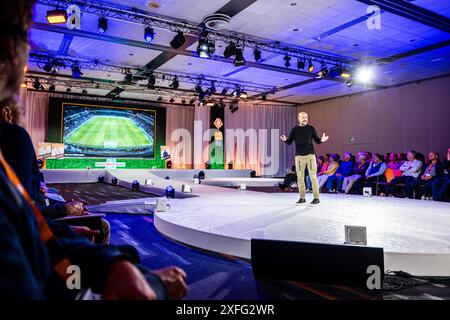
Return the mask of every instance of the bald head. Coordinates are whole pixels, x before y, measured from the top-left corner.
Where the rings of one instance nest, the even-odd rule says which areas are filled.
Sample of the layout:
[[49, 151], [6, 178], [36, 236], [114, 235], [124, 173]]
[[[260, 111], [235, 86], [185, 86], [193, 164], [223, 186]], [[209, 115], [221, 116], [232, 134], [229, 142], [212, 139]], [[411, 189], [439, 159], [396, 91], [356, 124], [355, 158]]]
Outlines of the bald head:
[[305, 112], [300, 112], [298, 115], [298, 119], [300, 126], [306, 126], [308, 122], [308, 114]]
[[21, 103], [18, 102], [15, 97], [11, 97], [0, 102], [0, 123], [6, 123], [18, 125], [24, 127], [24, 115], [25, 111]]

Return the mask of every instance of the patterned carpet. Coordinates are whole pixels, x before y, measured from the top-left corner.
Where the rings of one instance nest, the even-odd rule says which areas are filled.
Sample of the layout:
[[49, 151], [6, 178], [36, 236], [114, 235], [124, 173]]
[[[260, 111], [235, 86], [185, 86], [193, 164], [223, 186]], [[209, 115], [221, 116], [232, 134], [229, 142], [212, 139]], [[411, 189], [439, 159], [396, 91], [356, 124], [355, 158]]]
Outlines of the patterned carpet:
[[[156, 269], [170, 265], [175, 265], [184, 269], [188, 275], [188, 281], [189, 291], [187, 299], [192, 300], [212, 299], [217, 300], [262, 300], [273, 299], [342, 300], [354, 299], [373, 300], [381, 299], [388, 300], [450, 300], [450, 280], [435, 280], [413, 279], [405, 277], [395, 277], [390, 279], [391, 291], [377, 292], [347, 287], [285, 281], [255, 279], [249, 262], [243, 260], [207, 252], [189, 247], [166, 238], [159, 233], [154, 226], [152, 216], [112, 214], [106, 216], [111, 225], [111, 244], [129, 244], [135, 246], [140, 254], [143, 265], [151, 269]], [[99, 204], [109, 200], [135, 199], [150, 196], [145, 193], [132, 191], [124, 188], [105, 184], [92, 183], [88, 184], [59, 184], [50, 186], [60, 191], [67, 200], [72, 198], [82, 200], [90, 204]]]

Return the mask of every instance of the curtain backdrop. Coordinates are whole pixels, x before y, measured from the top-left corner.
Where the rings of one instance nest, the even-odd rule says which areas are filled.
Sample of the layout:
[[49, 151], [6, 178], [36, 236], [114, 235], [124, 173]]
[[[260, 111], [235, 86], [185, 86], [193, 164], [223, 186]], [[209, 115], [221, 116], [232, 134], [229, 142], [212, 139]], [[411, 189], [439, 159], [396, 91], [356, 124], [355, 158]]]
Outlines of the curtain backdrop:
[[180, 169], [192, 169], [193, 160], [194, 116], [194, 107], [185, 107], [170, 105], [166, 106], [166, 145], [170, 147], [171, 157], [173, 164], [173, 168]]
[[234, 169], [252, 169], [256, 171], [257, 175], [266, 176], [285, 176], [286, 168], [290, 168], [294, 160], [295, 151], [293, 146], [288, 146], [281, 142], [280, 135], [285, 134], [289, 134], [290, 130], [295, 126], [297, 117], [297, 111], [295, 107], [289, 106], [277, 106], [245, 104], [239, 104], [239, 110], [232, 114], [228, 109], [225, 112], [225, 141], [226, 145], [225, 156], [226, 163], [233, 161]]
[[205, 169], [205, 162], [209, 157], [206, 156], [209, 154], [209, 143], [207, 137], [203, 135], [209, 129], [210, 119], [210, 109], [206, 107], [202, 107], [196, 106], [194, 111], [195, 115], [194, 134], [194, 150], [193, 148], [194, 168], [197, 169]]

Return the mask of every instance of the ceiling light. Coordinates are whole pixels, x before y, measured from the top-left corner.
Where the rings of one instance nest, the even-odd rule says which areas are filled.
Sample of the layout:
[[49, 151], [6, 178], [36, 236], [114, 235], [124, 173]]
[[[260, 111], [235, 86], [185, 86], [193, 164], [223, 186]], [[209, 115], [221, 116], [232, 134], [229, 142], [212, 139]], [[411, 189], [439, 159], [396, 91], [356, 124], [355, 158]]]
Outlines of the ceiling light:
[[350, 78], [351, 74], [349, 70], [344, 68], [341, 66], [337, 66], [333, 68], [332, 68], [329, 73], [330, 77], [341, 77], [346, 79]]
[[189, 102], [190, 105], [193, 105], [195, 103], [195, 99], [191, 99]]
[[49, 91], [52, 92], [54, 92], [56, 89], [55, 85], [53, 84], [52, 83], [49, 87]]
[[32, 85], [34, 89], [38, 90], [42, 88], [42, 84], [40, 83], [39, 79], [36, 78], [33, 83]]
[[236, 49], [237, 49], [234, 43], [231, 42], [225, 49], [223, 54], [226, 59], [230, 58], [230, 57], [235, 55]]
[[261, 60], [261, 52], [256, 46], [254, 50], [254, 52], [253, 50], [255, 60], [256, 62], [260, 62]]
[[168, 101], [171, 103], [174, 103], [175, 102], [174, 98], [172, 98]]
[[125, 84], [132, 84], [133, 78], [133, 77], [132, 73], [128, 72], [125, 75], [125, 76], [124, 80]]
[[261, 97], [263, 101], [267, 100], [267, 93], [262, 93]]
[[215, 94], [216, 92], [215, 81], [213, 81], [215, 80], [211, 81], [211, 87], [209, 89], [210, 95]]
[[170, 43], [170, 44], [174, 49], [178, 49], [179, 48], [184, 44], [186, 40], [184, 35], [183, 32], [179, 31], [178, 30], [177, 34]]
[[157, 100], [159, 102], [161, 102], [163, 100], [161, 96], [159, 96]]
[[348, 80], [347, 78], [346, 84], [348, 87], [352, 87], [353, 83], [352, 79], [350, 77]]
[[98, 20], [98, 32], [102, 34], [105, 33], [108, 28], [108, 22], [107, 18], [103, 17], [100, 17]]
[[235, 51], [234, 66], [241, 66], [245, 65], [245, 60], [243, 56], [243, 50], [241, 48], [237, 48]]
[[292, 65], [290, 63], [291, 57], [290, 57], [287, 55], [285, 55], [283, 59], [285, 62], [285, 64], [284, 64], [286, 68], [288, 68]]
[[222, 95], [226, 96], [225, 95], [227, 94], [228, 90], [227, 88], [223, 88], [221, 94]]
[[69, 86], [66, 90], [66, 92], [71, 92], [71, 88]]
[[239, 101], [235, 100], [231, 102], [229, 108], [231, 112], [232, 113], [236, 113], [234, 112], [238, 111], [239, 107], [238, 106], [238, 102]]
[[237, 98], [241, 96], [240, 95], [241, 91], [239, 86], [237, 84], [235, 88], [235, 90], [231, 93], [233, 94], [231, 94], [233, 98]]
[[59, 24], [66, 23], [67, 21], [67, 14], [66, 10], [62, 10], [56, 9], [58, 10], [51, 10], [47, 11], [46, 17], [49, 24]]
[[199, 41], [197, 49], [197, 54], [202, 58], [210, 58], [211, 56], [215, 51], [215, 43], [211, 41], [207, 41], [209, 40], [205, 37], [204, 38], [200, 38]]
[[154, 31], [152, 27], [147, 26], [144, 31], [144, 38], [147, 43], [151, 43], [154, 39]]
[[51, 61], [49, 60], [44, 66], [43, 68], [46, 72], [54, 74], [54, 73], [58, 73], [59, 69], [57, 65], [56, 59]]
[[88, 93], [86, 89], [83, 89], [81, 93], [83, 94], [87, 94]]

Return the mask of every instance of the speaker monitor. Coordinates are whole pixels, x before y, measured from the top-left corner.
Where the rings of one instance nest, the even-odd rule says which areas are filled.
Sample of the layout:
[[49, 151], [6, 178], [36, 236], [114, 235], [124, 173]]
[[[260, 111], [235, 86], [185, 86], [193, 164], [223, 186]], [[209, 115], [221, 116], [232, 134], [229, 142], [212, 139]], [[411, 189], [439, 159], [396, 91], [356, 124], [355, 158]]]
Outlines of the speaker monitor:
[[201, 181], [197, 178], [194, 178], [193, 181], [194, 184], [199, 184], [200, 182]]
[[367, 238], [366, 227], [358, 226], [351, 226], [345, 225], [345, 244], [360, 245], [367, 245]]
[[380, 270], [380, 284], [383, 280], [384, 270], [384, 261], [383, 248], [359, 246], [283, 241], [251, 239], [251, 263], [255, 277], [318, 283], [333, 284], [366, 288], [368, 280], [372, 273], [373, 268]]
[[238, 190], [242, 190], [240, 191], [246, 190], [246, 184], [245, 183], [241, 183], [238, 188]]
[[191, 185], [182, 185], [181, 191], [184, 193], [190, 193], [192, 192]]
[[372, 196], [372, 188], [370, 187], [364, 187], [363, 190], [363, 196], [370, 197]]
[[153, 181], [150, 179], [145, 179], [145, 186], [153, 186]]

